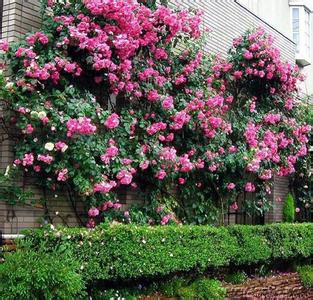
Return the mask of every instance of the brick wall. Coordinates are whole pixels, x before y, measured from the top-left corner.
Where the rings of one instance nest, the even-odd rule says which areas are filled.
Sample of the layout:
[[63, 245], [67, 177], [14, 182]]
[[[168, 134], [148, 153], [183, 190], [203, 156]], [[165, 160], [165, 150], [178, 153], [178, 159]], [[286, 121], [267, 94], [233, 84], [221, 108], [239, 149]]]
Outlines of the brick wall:
[[[48, 211], [48, 215], [43, 207], [24, 206], [18, 207], [8, 205], [0, 201], [0, 229], [5, 233], [17, 233], [24, 228], [37, 227], [46, 220], [51, 220], [55, 223], [61, 223], [73, 226], [78, 224], [78, 220], [76, 217], [71, 204], [64, 191], [60, 191], [53, 193], [49, 193], [46, 195]], [[11, 42], [21, 38], [26, 32], [35, 31], [40, 27], [41, 22], [39, 1], [35, 0], [4, 0], [3, 7], [2, 38]], [[0, 171], [5, 170], [6, 166], [11, 164], [14, 158], [13, 145], [12, 141], [7, 140], [0, 144]], [[31, 188], [35, 195], [34, 198], [38, 200], [44, 196], [42, 189], [35, 185], [32, 179], [25, 176], [22, 180], [17, 183], [26, 188]], [[82, 210], [82, 203], [78, 203], [80, 213]], [[3, 137], [3, 129], [0, 133]]]
[[[206, 50], [214, 53], [221, 53], [224, 57], [232, 42], [232, 39], [241, 34], [249, 28], [260, 26], [264, 28], [275, 37], [276, 46], [280, 48], [284, 59], [294, 62], [295, 47], [294, 43], [277, 31], [265, 23], [233, 0], [225, 0], [221, 1], [211, 0], [198, 0], [194, 1], [186, 0], [177, 0], [184, 7], [200, 8], [204, 13], [204, 24], [213, 30], [207, 45]], [[40, 25], [40, 7], [37, 0], [4, 0], [3, 11], [2, 38], [12, 41], [18, 39], [26, 32], [36, 30]], [[7, 233], [15, 233], [26, 227], [37, 227], [41, 221], [44, 215], [44, 210], [39, 208], [21, 207], [9, 207], [0, 201], [0, 229]], [[65, 222], [69, 225], [73, 225], [77, 224], [77, 219], [71, 207], [70, 203], [62, 191], [57, 193], [57, 197], [53, 194], [48, 194], [48, 207], [50, 211], [50, 217], [55, 222]], [[3, 170], [13, 161], [13, 146], [11, 141], [6, 141], [0, 145], [0, 169]], [[267, 221], [275, 221], [280, 220], [281, 210], [281, 204], [275, 203], [276, 207], [267, 217]], [[274, 192], [275, 196], [286, 194], [286, 182], [283, 180], [278, 180], [278, 185]], [[134, 201], [138, 201], [138, 194], [133, 192], [129, 192], [123, 195], [128, 205]], [[43, 196], [42, 191], [35, 186], [30, 184], [32, 180], [26, 179], [25, 187], [32, 186], [37, 199]], [[59, 211], [59, 216], [54, 213]]]
[[271, 197], [273, 207], [269, 213], [267, 214], [265, 219], [266, 223], [277, 222], [281, 222], [282, 220], [282, 216], [283, 204], [289, 191], [289, 178], [287, 177], [280, 177], [276, 176], [274, 179], [274, 185]]
[[279, 299], [284, 300], [282, 299], [306, 300], [313, 299], [313, 288], [307, 289], [303, 286], [297, 273], [293, 273], [289, 274], [286, 274], [263, 278], [257, 279], [250, 279], [246, 282], [242, 284], [238, 285], [224, 285], [227, 290], [227, 299], [237, 300], [250, 299], [259, 299]]
[[20, 0], [4, 0], [3, 7], [3, 15], [2, 34], [2, 38], [11, 41], [15, 40], [21, 37], [24, 33], [35, 30], [40, 27], [41, 18], [39, 13], [40, 9], [39, 1], [35, 0], [30, 0], [26, 1]]

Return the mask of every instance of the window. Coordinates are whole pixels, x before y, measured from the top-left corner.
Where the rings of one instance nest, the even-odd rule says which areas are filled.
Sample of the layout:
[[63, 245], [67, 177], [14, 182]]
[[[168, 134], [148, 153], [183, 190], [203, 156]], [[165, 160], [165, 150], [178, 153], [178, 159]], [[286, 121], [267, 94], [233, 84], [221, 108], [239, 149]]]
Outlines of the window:
[[296, 46], [296, 50], [297, 54], [299, 52], [300, 34], [300, 23], [299, 12], [299, 8], [292, 8], [292, 23], [293, 41], [295, 42]]
[[305, 6], [301, 5], [291, 6], [292, 35], [292, 38], [296, 45], [296, 60], [299, 65], [304, 66], [309, 65], [311, 61], [312, 57], [311, 40], [311, 22], [312, 14], [310, 10]]
[[307, 10], [305, 10], [305, 32], [304, 30], [305, 36], [305, 47], [306, 55], [310, 56], [311, 52], [311, 30], [310, 25], [311, 27], [310, 18], [310, 12]]

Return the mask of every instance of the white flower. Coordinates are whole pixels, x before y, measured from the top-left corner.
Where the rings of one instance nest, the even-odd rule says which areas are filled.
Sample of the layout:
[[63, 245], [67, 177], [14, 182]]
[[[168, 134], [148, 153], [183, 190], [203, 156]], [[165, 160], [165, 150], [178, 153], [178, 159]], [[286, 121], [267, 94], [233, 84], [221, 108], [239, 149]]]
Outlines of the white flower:
[[13, 88], [14, 84], [13, 82], [8, 82], [5, 86], [6, 89], [10, 89]]
[[38, 117], [41, 119], [46, 117], [46, 112], [45, 111], [41, 111], [38, 113]]
[[38, 112], [36, 111], [31, 111], [30, 116], [31, 114], [31, 118], [36, 119], [38, 118]]
[[10, 166], [9, 164], [6, 168], [4, 176], [8, 176], [10, 171]]
[[68, 149], [68, 145], [64, 145], [61, 150], [62, 153], [63, 151], [63, 153]]
[[46, 143], [44, 147], [46, 150], [51, 151], [54, 149], [54, 144], [50, 142]]

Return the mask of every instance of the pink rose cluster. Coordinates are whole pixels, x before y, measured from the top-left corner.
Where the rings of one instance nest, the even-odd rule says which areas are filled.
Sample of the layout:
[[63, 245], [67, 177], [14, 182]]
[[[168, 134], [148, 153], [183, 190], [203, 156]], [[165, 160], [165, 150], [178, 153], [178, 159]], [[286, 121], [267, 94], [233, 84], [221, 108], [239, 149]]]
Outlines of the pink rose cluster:
[[26, 40], [29, 45], [34, 45], [37, 41], [44, 45], [48, 43], [49, 41], [47, 35], [41, 32], [36, 32], [36, 33], [31, 35], [26, 38]]
[[109, 193], [113, 188], [117, 186], [117, 183], [115, 181], [111, 180], [109, 181], [104, 181], [95, 184], [93, 190], [96, 194], [97, 192], [101, 193]]
[[114, 113], [108, 117], [104, 124], [108, 129], [113, 129], [117, 127], [118, 127], [119, 123], [119, 116], [115, 113]]
[[[89, 53], [93, 69], [99, 72], [104, 70], [108, 73], [108, 77], [112, 87], [112, 92], [116, 94], [120, 92], [132, 93], [135, 95], [144, 95], [138, 89], [139, 87], [138, 82], [134, 81], [132, 74], [135, 73], [132, 60], [140, 47], [147, 47], [154, 56], [155, 60], [168, 60], [169, 55], [166, 49], [157, 47], [158, 43], [164, 40], [168, 43], [176, 37], [183, 33], [188, 35], [193, 38], [198, 38], [200, 35], [200, 13], [193, 15], [189, 14], [187, 11], [175, 12], [169, 8], [160, 5], [157, 10], [153, 11], [146, 7], [137, 3], [137, 1], [110, 0], [102, 3], [96, 0], [84, 1], [84, 5], [89, 12], [89, 16], [81, 13], [76, 16], [60, 15], [54, 16], [54, 20], [58, 25], [57, 30], [61, 36], [66, 35], [66, 38], [62, 37], [57, 44], [60, 48], [74, 41], [78, 48]], [[145, 80], [149, 77], [154, 76], [156, 82], [160, 87], [166, 82], [166, 78], [158, 74], [155, 69], [150, 72], [146, 71], [138, 73], [141, 80]], [[156, 90], [151, 90], [146, 94], [149, 101], [157, 101], [159, 97]], [[93, 20], [100, 16], [107, 22], [105, 26], [100, 25]], [[197, 59], [189, 68], [190, 73], [197, 65]], [[95, 81], [99, 83], [104, 79], [100, 76], [96, 76]], [[113, 54], [116, 54], [118, 60], [114, 59]]]
[[113, 203], [112, 201], [108, 201], [103, 203], [98, 207], [92, 207], [88, 210], [88, 214], [89, 218], [87, 224], [85, 225], [89, 228], [93, 228], [96, 226], [96, 222], [95, 218], [99, 217], [101, 212], [105, 212], [111, 209], [116, 210], [117, 210], [121, 209], [122, 205], [121, 204], [117, 202]]
[[[150, 174], [152, 178], [166, 183], [173, 179], [182, 190], [192, 177], [207, 172], [212, 179], [225, 178], [223, 172], [231, 173], [232, 168], [242, 168], [242, 172], [264, 181], [269, 180], [275, 175], [285, 176], [294, 172], [297, 161], [307, 153], [308, 134], [312, 128], [301, 124], [291, 117], [296, 103], [297, 82], [302, 79], [296, 66], [281, 61], [279, 51], [273, 47], [273, 39], [260, 28], [234, 40], [230, 54], [237, 59], [224, 60], [219, 57], [208, 66], [205, 54], [199, 47], [198, 51], [184, 50], [177, 54], [168, 47], [177, 38], [196, 39], [200, 37], [200, 13], [191, 14], [184, 10], [179, 12], [161, 5], [154, 11], [134, 0], [85, 0], [76, 4], [80, 7], [75, 15], [71, 15], [71, 4], [53, 3], [51, 18], [54, 22], [49, 35], [39, 31], [27, 37], [26, 42], [13, 53], [13, 57], [22, 67], [22, 72], [18, 72], [15, 88], [22, 92], [26, 86], [28, 95], [30, 90], [39, 90], [46, 97], [43, 104], [50, 117], [29, 123], [32, 101], [14, 107], [18, 125], [22, 124], [25, 141], [29, 149], [14, 163], [26, 169], [31, 165], [36, 172], [44, 171], [49, 163], [57, 183], [70, 182], [72, 171], [69, 164], [81, 172], [92, 188], [92, 196], [103, 199], [109, 193], [124, 185], [137, 186], [136, 179], [145, 174]], [[62, 86], [63, 82], [73, 84], [75, 89], [78, 82], [97, 91], [94, 99], [76, 97], [77, 102], [86, 104], [86, 116], [80, 117], [70, 109], [66, 110], [75, 99], [62, 99], [62, 105], [51, 96], [53, 90]], [[79, 135], [89, 135], [91, 161], [95, 164], [83, 170], [73, 144], [88, 139]], [[254, 192], [259, 190], [259, 186], [250, 181], [240, 186], [234, 177], [220, 183], [226, 193], [233, 194], [238, 191]], [[88, 226], [93, 228], [97, 215], [116, 205], [107, 201], [103, 206], [90, 208]], [[243, 94], [252, 82], [264, 87], [262, 97], [254, 91], [243, 97], [233, 89], [243, 85]], [[54, 152], [45, 153], [38, 150], [48, 137], [53, 142]], [[229, 117], [237, 109], [245, 116], [241, 119]], [[161, 224], [165, 225], [174, 217], [171, 213], [161, 219]], [[207, 188], [206, 183], [196, 180], [194, 184], [198, 189]], [[0, 51], [9, 51], [9, 44], [0, 41]], [[108, 103], [102, 99], [102, 91], [108, 99]], [[266, 111], [261, 110], [265, 104], [270, 108]], [[112, 94], [116, 96], [116, 104], [112, 99]], [[127, 105], [121, 108], [123, 101]]]
[[86, 117], [81, 117], [77, 119], [72, 119], [68, 120], [66, 124], [67, 130], [67, 135], [68, 137], [72, 137], [76, 134], [87, 135], [94, 134], [97, 129], [97, 127], [93, 124], [92, 123], [91, 119]]
[[169, 224], [168, 223], [169, 221], [173, 219], [174, 215], [175, 214], [170, 213], [172, 214], [168, 214], [162, 217], [160, 224], [163, 225]]
[[62, 169], [57, 172], [58, 176], [57, 174], [57, 181], [61, 181], [63, 182], [67, 181], [68, 177], [68, 169], [66, 168], [64, 169]]

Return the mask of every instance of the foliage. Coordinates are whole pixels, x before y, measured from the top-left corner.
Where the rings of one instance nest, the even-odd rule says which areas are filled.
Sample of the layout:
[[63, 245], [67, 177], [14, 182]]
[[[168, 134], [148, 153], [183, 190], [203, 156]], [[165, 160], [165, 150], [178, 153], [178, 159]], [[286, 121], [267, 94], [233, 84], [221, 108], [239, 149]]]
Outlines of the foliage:
[[73, 253], [73, 259], [79, 261], [83, 269], [83, 276], [88, 280], [115, 280], [143, 278], [168, 275], [173, 273], [193, 271], [200, 273], [209, 268], [215, 269], [220, 267], [254, 265], [272, 262], [278, 260], [291, 260], [310, 257], [313, 253], [313, 224], [280, 224], [260, 226], [231, 226], [218, 228], [207, 226], [157, 226], [153, 227], [129, 225], [98, 225], [95, 230], [91, 230], [80, 228], [49, 228], [34, 230], [26, 232], [26, 237], [22, 242], [29, 243], [34, 250], [43, 248], [47, 252], [53, 252], [57, 250], [68, 249]]
[[84, 294], [84, 283], [80, 274], [75, 269], [75, 264], [64, 257], [61, 257], [55, 254], [40, 253], [28, 249], [27, 251], [20, 251], [6, 255], [5, 262], [0, 264], [0, 292], [2, 299], [13, 300], [25, 299], [26, 300], [44, 299], [48, 300], [59, 299], [69, 300], [80, 299]]
[[225, 281], [232, 284], [239, 284], [244, 283], [247, 279], [247, 274], [244, 272], [243, 272], [237, 271], [239, 272], [230, 273], [226, 274], [224, 278]]
[[225, 299], [226, 294], [226, 290], [222, 287], [220, 282], [217, 280], [211, 279], [201, 278], [196, 280], [192, 283], [192, 284], [186, 287], [179, 289], [178, 294], [179, 298], [183, 300], [190, 300], [194, 299], [205, 300], [221, 300]]
[[[310, 221], [310, 216], [313, 202], [312, 197], [313, 186], [312, 181], [312, 174], [311, 170], [313, 162], [312, 161], [312, 154], [303, 158], [298, 162], [296, 175], [293, 179], [292, 184], [298, 210], [297, 216], [297, 220], [303, 221], [304, 220]], [[308, 98], [302, 100], [301, 111], [301, 118], [309, 125], [313, 126], [313, 106], [310, 99]], [[312, 135], [310, 135], [309, 145], [309, 149], [312, 151], [313, 144]]]
[[126, 299], [139, 299], [145, 295], [151, 296], [151, 295], [171, 297], [176, 297], [183, 300], [200, 299], [207, 300], [220, 300], [225, 299], [226, 291], [218, 280], [207, 278], [203, 276], [195, 279], [193, 278], [176, 277], [164, 282], [157, 282], [143, 286], [141, 285], [137, 285], [127, 288], [117, 289], [119, 288], [111, 289], [97, 289], [92, 292], [92, 298], [96, 300]]
[[92, 299], [97, 300], [111, 300], [120, 299], [135, 300], [139, 299], [140, 293], [133, 291], [133, 289], [107, 289], [103, 290], [97, 289], [92, 292]]
[[309, 265], [304, 265], [306, 266], [301, 266], [297, 268], [297, 273], [298, 271], [301, 280], [303, 284], [306, 288], [312, 288], [313, 286], [313, 266]]
[[0, 197], [2, 201], [4, 201], [10, 205], [14, 205], [19, 204], [19, 205], [28, 204], [34, 204], [32, 199], [33, 197], [33, 192], [29, 190], [25, 190], [23, 186], [19, 186], [16, 179], [21, 177], [17, 168], [11, 168], [8, 165], [5, 172], [0, 174]]
[[147, 224], [152, 225], [158, 224], [162, 225], [171, 224], [175, 224], [176, 220], [174, 219], [174, 215], [169, 207], [162, 205], [157, 205], [157, 203], [153, 202], [149, 204], [135, 204], [131, 206], [128, 210], [123, 211], [120, 209], [121, 205], [117, 203], [113, 204], [111, 201], [105, 202], [112, 207], [104, 210], [103, 214], [101, 216], [107, 224], [108, 223], [115, 221], [128, 224], [132, 223], [133, 224], [143, 225]]
[[283, 210], [283, 220], [284, 222], [288, 222], [293, 223], [295, 220], [295, 209], [296, 211], [295, 202], [293, 196], [289, 193], [286, 198], [284, 203]]
[[176, 277], [178, 276], [174, 277], [169, 280], [162, 282], [158, 287], [158, 291], [163, 295], [167, 297], [169, 297], [178, 296], [179, 290], [184, 287], [188, 286], [188, 285], [190, 281], [186, 278], [182, 277]]
[[265, 263], [261, 265], [260, 266], [256, 271], [258, 272], [256, 272], [258, 276], [262, 277], [266, 277], [271, 275], [272, 273], [272, 268], [269, 263]]
[[88, 226], [94, 227], [96, 218], [108, 201], [116, 202], [120, 188], [138, 189], [151, 197], [148, 202], [158, 201], [161, 206], [171, 192], [175, 193], [172, 209], [183, 222], [202, 224], [216, 221], [216, 206], [223, 211], [229, 204], [236, 204], [239, 195], [256, 192], [256, 198], [245, 202], [246, 209], [262, 213], [269, 208], [268, 198], [271, 188], [270, 180], [275, 174], [285, 176], [294, 173], [296, 162], [307, 153], [306, 145], [310, 128], [298, 118], [296, 101], [298, 81], [303, 79], [296, 67], [281, 61], [278, 50], [272, 45], [272, 38], [261, 29], [250, 31], [235, 40], [226, 60], [214, 59], [202, 51], [206, 36], [201, 31], [201, 13], [173, 10], [165, 6], [156, 6], [155, 1], [142, 1], [146, 6], [135, 1], [109, 0], [102, 3], [96, 0], [73, 0], [68, 2], [48, 0], [45, 4], [41, 31], [30, 34], [23, 40], [11, 45], [5, 42], [0, 43], [4, 61], [8, 62], [12, 75], [7, 83], [1, 78], [0, 98], [13, 115], [9, 120], [18, 134], [15, 163], [35, 177], [41, 185], [54, 189], [64, 185], [83, 198], [92, 209]]

